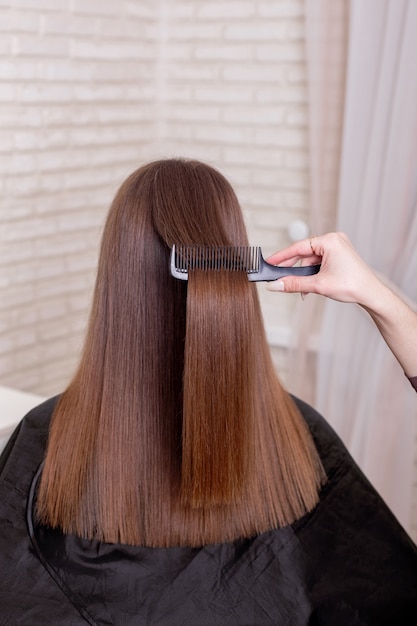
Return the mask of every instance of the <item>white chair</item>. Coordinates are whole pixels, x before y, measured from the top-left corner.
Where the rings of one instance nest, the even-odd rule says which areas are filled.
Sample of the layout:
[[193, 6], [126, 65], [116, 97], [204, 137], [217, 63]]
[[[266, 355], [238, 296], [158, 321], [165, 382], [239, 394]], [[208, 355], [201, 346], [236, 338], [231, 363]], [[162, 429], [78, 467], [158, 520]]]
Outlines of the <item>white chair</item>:
[[34, 394], [13, 389], [6, 387], [0, 386], [0, 453], [1, 453], [15, 428], [24, 416], [29, 410], [42, 402], [45, 398]]

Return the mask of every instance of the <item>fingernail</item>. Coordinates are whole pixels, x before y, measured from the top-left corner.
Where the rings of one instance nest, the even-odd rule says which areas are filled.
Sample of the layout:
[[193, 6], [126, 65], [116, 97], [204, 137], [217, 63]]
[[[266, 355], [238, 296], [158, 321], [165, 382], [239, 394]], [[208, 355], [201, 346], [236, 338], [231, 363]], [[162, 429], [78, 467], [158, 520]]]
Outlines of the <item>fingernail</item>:
[[283, 281], [275, 281], [267, 283], [267, 289], [271, 291], [283, 291], [285, 290], [285, 286]]

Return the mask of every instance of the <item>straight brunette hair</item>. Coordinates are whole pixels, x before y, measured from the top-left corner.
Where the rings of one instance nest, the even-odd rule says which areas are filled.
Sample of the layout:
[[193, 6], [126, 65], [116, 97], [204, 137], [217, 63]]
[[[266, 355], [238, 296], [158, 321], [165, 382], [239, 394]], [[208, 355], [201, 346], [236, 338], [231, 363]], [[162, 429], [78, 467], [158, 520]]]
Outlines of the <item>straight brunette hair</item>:
[[176, 279], [169, 272], [169, 252], [173, 244], [219, 246], [248, 244], [241, 209], [231, 186], [218, 171], [196, 160], [170, 159], [151, 163], [135, 171], [122, 185], [111, 206], [104, 231], [90, 321], [78, 370], [54, 410], [37, 503], [37, 516], [42, 523], [89, 539], [154, 547], [197, 546], [247, 537], [292, 523], [316, 506], [325, 474], [308, 429], [295, 404], [276, 378], [266, 340], [256, 288], [243, 272], [190, 270], [188, 283]]

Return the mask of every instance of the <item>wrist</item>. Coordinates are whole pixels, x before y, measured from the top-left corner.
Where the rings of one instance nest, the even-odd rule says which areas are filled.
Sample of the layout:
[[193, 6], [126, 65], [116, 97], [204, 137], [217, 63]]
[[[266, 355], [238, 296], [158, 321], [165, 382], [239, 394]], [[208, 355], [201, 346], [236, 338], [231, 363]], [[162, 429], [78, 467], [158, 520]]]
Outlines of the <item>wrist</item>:
[[384, 278], [379, 276], [369, 268], [365, 268], [368, 270], [361, 275], [361, 280], [357, 282], [355, 286], [357, 294], [356, 302], [372, 316], [382, 316], [389, 315], [392, 307], [393, 300], [396, 296], [387, 284]]
[[395, 302], [399, 299], [391, 289], [376, 277], [374, 283], [366, 289], [362, 297], [358, 302], [372, 317], [382, 320], [391, 318], [395, 307]]

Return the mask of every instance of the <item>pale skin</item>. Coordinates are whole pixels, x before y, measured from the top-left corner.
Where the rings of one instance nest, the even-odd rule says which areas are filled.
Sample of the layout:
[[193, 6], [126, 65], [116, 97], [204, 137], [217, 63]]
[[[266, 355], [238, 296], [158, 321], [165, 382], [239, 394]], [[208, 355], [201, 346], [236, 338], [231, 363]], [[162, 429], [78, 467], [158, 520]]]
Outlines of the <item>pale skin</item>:
[[341, 302], [357, 303], [367, 311], [375, 323], [384, 339], [408, 377], [417, 376], [417, 315], [408, 304], [380, 279], [363, 260], [354, 248], [349, 239], [344, 233], [330, 233], [299, 241], [269, 257], [267, 261], [275, 265], [291, 266], [300, 261], [302, 265], [322, 263], [319, 274], [304, 277], [288, 276], [274, 282], [268, 283], [267, 288], [271, 291], [309, 293], [319, 294]]

